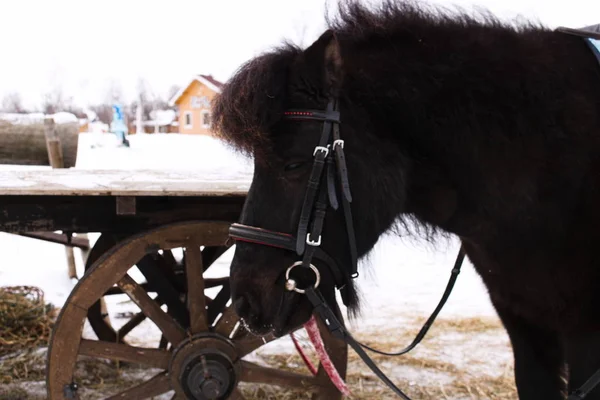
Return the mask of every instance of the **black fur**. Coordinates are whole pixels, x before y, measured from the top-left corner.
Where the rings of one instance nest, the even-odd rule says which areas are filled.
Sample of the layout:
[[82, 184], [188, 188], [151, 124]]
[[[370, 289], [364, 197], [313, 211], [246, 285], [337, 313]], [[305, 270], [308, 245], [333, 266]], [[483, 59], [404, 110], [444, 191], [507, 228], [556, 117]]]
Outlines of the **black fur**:
[[[320, 131], [320, 124], [281, 121], [281, 112], [288, 107], [323, 108], [332, 92], [339, 93], [342, 121], [341, 134], [345, 141], [360, 255], [366, 255], [380, 236], [400, 221], [415, 220], [430, 233], [436, 230], [460, 236], [469, 257], [488, 288], [490, 297], [510, 336], [515, 356], [516, 376], [520, 399], [563, 399], [564, 385], [560, 377], [566, 365], [570, 375], [569, 389], [575, 389], [600, 366], [600, 254], [598, 250], [600, 218], [600, 67], [582, 39], [553, 31], [539, 24], [502, 22], [488, 13], [469, 14], [405, 2], [386, 2], [374, 9], [352, 1], [343, 3], [328, 32], [306, 50], [287, 45], [246, 63], [228, 84], [214, 106], [217, 128], [224, 139], [255, 156], [257, 170], [241, 222], [294, 233], [309, 168], [285, 172], [284, 165], [300, 160], [308, 165]], [[310, 314], [307, 302], [283, 293], [280, 272], [294, 260], [293, 256], [255, 245], [238, 245], [232, 268], [232, 285], [239, 312], [264, 328], [281, 316], [281, 304], [299, 304], [297, 316], [285, 321], [289, 326], [299, 324]], [[326, 220], [322, 246], [341, 262], [348, 262], [341, 213], [331, 211]], [[333, 45], [341, 53], [341, 72], [332, 72], [328, 55]], [[600, 388], [587, 398], [600, 400]]]

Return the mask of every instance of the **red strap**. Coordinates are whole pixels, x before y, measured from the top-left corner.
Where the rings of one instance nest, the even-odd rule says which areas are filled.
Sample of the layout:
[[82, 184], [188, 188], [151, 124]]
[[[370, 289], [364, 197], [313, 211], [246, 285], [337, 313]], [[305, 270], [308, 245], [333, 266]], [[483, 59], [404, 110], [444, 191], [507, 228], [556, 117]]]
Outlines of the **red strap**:
[[310, 371], [313, 376], [317, 376], [317, 370], [313, 363], [307, 358], [306, 354], [300, 345], [293, 332], [290, 335], [290, 336], [297, 351], [301, 357], [307, 367]]

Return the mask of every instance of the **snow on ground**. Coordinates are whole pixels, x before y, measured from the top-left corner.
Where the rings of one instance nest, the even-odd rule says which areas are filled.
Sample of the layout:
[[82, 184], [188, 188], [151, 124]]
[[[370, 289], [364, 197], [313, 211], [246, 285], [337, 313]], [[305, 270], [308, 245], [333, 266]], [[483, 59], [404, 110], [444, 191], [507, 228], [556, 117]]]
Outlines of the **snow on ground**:
[[[408, 325], [415, 332], [415, 320], [424, 321], [437, 303], [445, 287], [459, 247], [457, 239], [442, 241], [435, 245], [412, 239], [408, 240], [385, 235], [378, 243], [366, 262], [360, 263], [358, 283], [363, 297], [363, 308], [359, 317], [349, 322], [349, 327], [359, 339], [381, 331], [391, 335], [404, 332]], [[250, 180], [252, 171], [251, 162], [234, 153], [211, 137], [171, 134], [131, 135], [131, 148], [118, 147], [116, 138], [110, 134], [82, 134], [80, 140], [77, 169], [162, 170], [181, 170], [222, 175], [224, 179], [243, 176]], [[0, 233], [0, 254], [4, 254], [0, 269], [0, 285], [33, 285], [41, 287], [45, 292], [47, 300], [61, 307], [74, 284], [67, 277], [64, 249], [60, 246], [17, 236]], [[467, 260], [455, 288], [440, 318], [466, 318], [473, 317], [496, 318], [484, 285]], [[488, 335], [477, 335], [479, 341], [464, 344], [460, 350], [446, 347], [436, 356], [463, 365], [468, 369], [474, 358], [490, 358], [489, 349], [497, 348], [492, 365], [482, 366], [480, 371], [492, 373], [511, 359], [504, 333], [493, 332]], [[131, 333], [136, 344], [147, 344], [158, 341], [158, 330], [147, 321]], [[113, 322], [117, 325], [126, 322], [115, 317], [115, 313], [135, 311], [135, 306], [112, 295], [109, 308]], [[294, 352], [289, 338], [283, 338], [258, 350], [263, 354], [278, 352]], [[228, 275], [228, 262], [234, 253], [230, 250], [208, 274], [214, 276]], [[422, 370], [409, 367], [394, 370], [394, 376], [408, 374], [415, 380], [421, 379]], [[451, 336], [440, 336], [435, 340], [457, 345]], [[82, 270], [81, 257], [77, 257], [79, 274]], [[1, 166], [2, 169], [16, 169], [25, 167]], [[98, 235], [91, 233], [89, 238], [94, 241]]]

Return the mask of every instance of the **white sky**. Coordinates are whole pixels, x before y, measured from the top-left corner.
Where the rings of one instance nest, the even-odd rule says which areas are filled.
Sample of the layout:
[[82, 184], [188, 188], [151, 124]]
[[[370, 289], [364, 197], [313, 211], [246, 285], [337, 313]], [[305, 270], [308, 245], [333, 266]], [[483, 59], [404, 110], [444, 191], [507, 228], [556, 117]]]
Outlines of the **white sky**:
[[[39, 106], [42, 94], [58, 85], [80, 105], [103, 100], [112, 81], [122, 86], [127, 101], [132, 99], [139, 77], [145, 78], [156, 92], [165, 93], [172, 84], [184, 85], [196, 73], [210, 74], [224, 81], [246, 60], [286, 38], [309, 45], [324, 29], [325, 5], [335, 6], [332, 0], [69, 0], [2, 0], [0, 15], [0, 100], [7, 92], [21, 92], [27, 106]], [[503, 17], [521, 16], [538, 20], [553, 28], [560, 25], [579, 27], [600, 22], [600, 0], [434, 0], [445, 5], [457, 4], [469, 8], [473, 5], [482, 6]]]

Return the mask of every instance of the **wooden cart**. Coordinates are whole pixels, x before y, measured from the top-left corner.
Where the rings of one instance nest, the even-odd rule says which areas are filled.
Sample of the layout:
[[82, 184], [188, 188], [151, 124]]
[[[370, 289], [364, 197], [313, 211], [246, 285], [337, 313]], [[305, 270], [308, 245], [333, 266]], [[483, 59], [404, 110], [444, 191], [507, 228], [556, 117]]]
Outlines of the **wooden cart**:
[[[86, 247], [84, 242], [71, 234], [97, 232], [101, 234], [87, 257], [86, 270], [61, 310], [50, 343], [47, 368], [48, 396], [51, 400], [81, 398], [82, 388], [74, 368], [78, 357], [85, 356], [141, 364], [157, 371], [152, 378], [116, 394], [111, 393], [111, 399], [143, 399], [169, 392], [177, 399], [243, 399], [237, 385], [240, 381], [281, 386], [282, 394], [287, 386], [313, 390], [315, 398], [339, 400], [340, 396], [320, 367], [317, 376], [299, 374], [265, 367], [244, 360], [244, 356], [275, 338], [253, 336], [240, 323], [231, 305], [228, 277], [205, 279], [202, 274], [229, 249], [228, 226], [239, 218], [248, 185], [247, 179], [225, 181], [211, 176], [155, 171], [91, 171], [71, 169], [36, 171], [0, 171], [0, 230], [51, 241], [67, 246]], [[142, 310], [117, 329], [107, 319], [105, 297], [124, 293]], [[142, 348], [128, 342], [127, 334], [146, 319], [152, 321], [163, 335], [156, 348]], [[347, 352], [345, 344], [334, 339], [322, 328], [322, 334], [331, 357], [342, 375], [346, 372]], [[86, 319], [99, 339], [95, 340], [81, 338]], [[132, 279], [131, 270], [135, 266], [145, 279]], [[217, 295], [209, 296], [204, 291], [210, 288], [220, 288]]]

